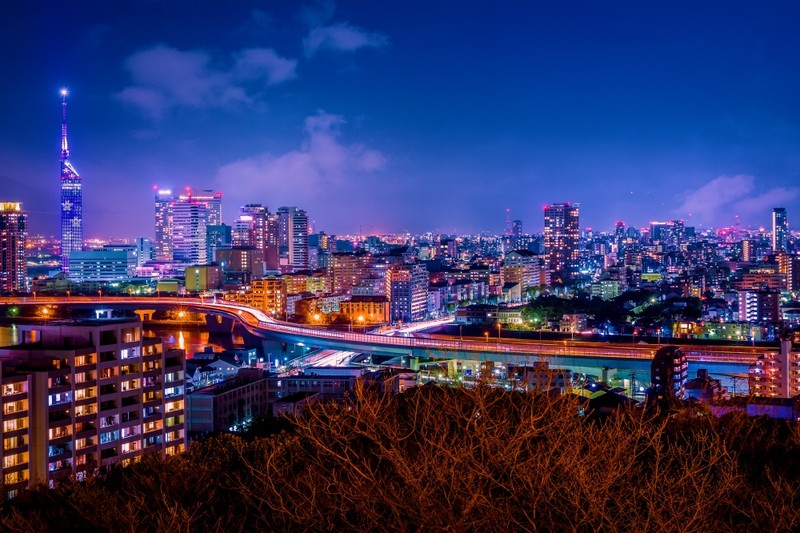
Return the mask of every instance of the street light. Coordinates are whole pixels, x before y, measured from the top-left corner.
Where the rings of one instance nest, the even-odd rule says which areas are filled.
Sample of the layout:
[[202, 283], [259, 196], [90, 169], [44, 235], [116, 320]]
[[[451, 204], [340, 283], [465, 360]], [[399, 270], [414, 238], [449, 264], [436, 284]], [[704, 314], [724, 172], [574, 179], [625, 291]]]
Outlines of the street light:
[[489, 341], [489, 335], [488, 331], [485, 331], [484, 334], [487, 345]]

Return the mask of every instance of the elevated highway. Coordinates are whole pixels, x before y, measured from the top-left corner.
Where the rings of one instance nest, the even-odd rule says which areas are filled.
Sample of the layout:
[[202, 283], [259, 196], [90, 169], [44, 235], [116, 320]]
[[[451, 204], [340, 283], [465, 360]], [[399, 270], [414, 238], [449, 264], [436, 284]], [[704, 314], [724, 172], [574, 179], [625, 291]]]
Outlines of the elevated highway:
[[[450, 336], [409, 334], [409, 336], [338, 331], [278, 321], [261, 311], [244, 305], [204, 298], [160, 297], [74, 297], [1, 298], [0, 305], [47, 305], [122, 310], [157, 309], [184, 310], [206, 314], [231, 325], [236, 321], [250, 333], [268, 342], [300, 346], [358, 352], [377, 355], [400, 357], [403, 364], [410, 365], [421, 360], [484, 360], [509, 363], [521, 363], [532, 360], [548, 360], [554, 365], [621, 368], [636, 371], [649, 371], [649, 365], [655, 353], [662, 345], [576, 341], [544, 341], [474, 337], [459, 338]], [[681, 346], [691, 363], [706, 367], [717, 365], [730, 371], [746, 371], [746, 366], [770, 348], [754, 346], [697, 345], [670, 343]]]

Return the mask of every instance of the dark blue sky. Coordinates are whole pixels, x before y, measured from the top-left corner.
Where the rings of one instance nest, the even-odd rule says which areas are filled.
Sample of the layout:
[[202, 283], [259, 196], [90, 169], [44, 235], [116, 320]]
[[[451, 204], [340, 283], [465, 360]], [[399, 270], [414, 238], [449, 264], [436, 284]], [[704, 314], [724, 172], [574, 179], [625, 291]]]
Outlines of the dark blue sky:
[[0, 10], [0, 54], [5, 75], [0, 92], [0, 200], [21, 200], [31, 214], [31, 230], [55, 234], [58, 228], [60, 87], [69, 87], [69, 124], [73, 162], [84, 179], [85, 235], [141, 237], [153, 233], [152, 186], [214, 188], [224, 191], [224, 219], [230, 223], [244, 202], [305, 207], [317, 228], [335, 233], [397, 231], [502, 232], [507, 207], [528, 232], [542, 229], [542, 204], [565, 201], [581, 202], [581, 225], [605, 231], [618, 219], [639, 226], [656, 219], [682, 218], [699, 227], [731, 225], [739, 214], [743, 226], [769, 225], [771, 207], [787, 207], [791, 228], [800, 215], [800, 2], [709, 2], [354, 2], [316, 3], [197, 0], [108, 0], [89, 2], [4, 2]]

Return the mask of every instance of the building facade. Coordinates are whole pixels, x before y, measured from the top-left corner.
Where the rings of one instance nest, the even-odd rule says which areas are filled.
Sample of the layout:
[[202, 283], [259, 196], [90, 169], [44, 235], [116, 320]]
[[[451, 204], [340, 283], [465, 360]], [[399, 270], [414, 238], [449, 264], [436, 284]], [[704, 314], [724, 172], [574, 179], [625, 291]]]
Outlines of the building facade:
[[308, 237], [308, 219], [305, 211], [294, 207], [281, 207], [277, 211], [279, 227], [279, 244], [280, 264], [288, 272], [308, 269], [309, 260]]
[[69, 259], [69, 279], [78, 282], [85, 282], [104, 281], [111, 282], [129, 279], [136, 267], [136, 259], [135, 252], [130, 250], [89, 250], [71, 252]]
[[128, 319], [64, 321], [43, 325], [18, 325], [21, 344], [0, 349], [0, 388], [3, 408], [0, 416], [3, 444], [3, 476], [7, 497], [32, 483], [44, 483], [53, 486], [60, 480], [72, 476], [82, 480], [86, 475], [118, 463], [125, 465], [147, 454], [171, 455], [185, 450], [184, 413], [185, 357], [181, 350], [165, 351], [160, 339], [142, 338], [140, 321]]
[[173, 260], [191, 265], [207, 264], [208, 260], [207, 251], [208, 244], [207, 239], [207, 229], [209, 218], [209, 210], [204, 204], [192, 202], [175, 202], [172, 207], [173, 224], [172, 231], [172, 238]]
[[387, 271], [386, 278], [386, 294], [390, 302], [390, 313], [392, 322], [411, 322], [424, 319], [427, 313], [428, 272], [424, 264], [419, 262], [392, 265]]
[[0, 207], [0, 292], [25, 292], [27, 288], [26, 275], [27, 277], [26, 248], [28, 225], [28, 214], [21, 209], [21, 204], [17, 202], [1, 202]]
[[566, 282], [577, 278], [578, 270], [579, 222], [579, 204], [558, 203], [546, 206], [544, 214], [544, 238], [547, 267], [551, 282]]
[[773, 253], [781, 251], [785, 252], [787, 250], [788, 236], [788, 223], [785, 208], [779, 207], [773, 209], [772, 216], [772, 247]]

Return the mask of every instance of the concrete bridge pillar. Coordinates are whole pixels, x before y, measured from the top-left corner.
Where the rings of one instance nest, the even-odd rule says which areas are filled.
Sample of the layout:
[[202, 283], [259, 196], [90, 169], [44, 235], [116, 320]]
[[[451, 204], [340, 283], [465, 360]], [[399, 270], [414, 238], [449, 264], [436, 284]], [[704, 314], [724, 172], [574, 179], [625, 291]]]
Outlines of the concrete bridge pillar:
[[233, 319], [217, 315], [206, 314], [206, 322], [209, 333], [216, 335], [230, 335], [233, 333], [234, 323]]
[[140, 309], [133, 312], [137, 314], [142, 322], [146, 322], [151, 320], [156, 310], [150, 309]]

